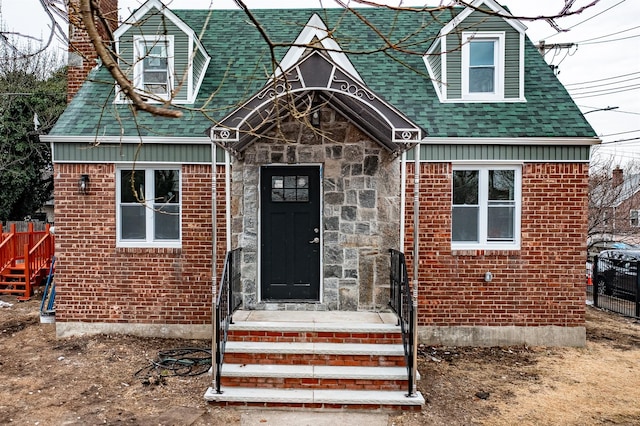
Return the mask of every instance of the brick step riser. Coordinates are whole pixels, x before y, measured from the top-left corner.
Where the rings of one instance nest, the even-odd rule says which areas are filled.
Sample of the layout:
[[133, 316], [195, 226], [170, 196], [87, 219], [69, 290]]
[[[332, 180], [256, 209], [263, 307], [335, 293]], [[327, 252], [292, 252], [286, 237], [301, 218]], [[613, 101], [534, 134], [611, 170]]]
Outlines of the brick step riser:
[[379, 366], [384, 367], [405, 366], [405, 361], [404, 356], [374, 355], [354, 355], [332, 354], [292, 354], [270, 353], [233, 353], [227, 352], [224, 356], [224, 362], [231, 364], [266, 364], [289, 365], [313, 365], [365, 367], [372, 367]]
[[395, 411], [400, 411], [417, 412], [421, 411], [421, 405], [396, 405], [374, 404], [341, 404], [319, 403], [313, 403], [259, 402], [228, 402], [223, 401], [219, 402], [210, 402], [208, 403], [217, 406], [244, 407], [287, 408], [316, 409], [339, 410], [371, 410], [384, 412]]
[[377, 390], [394, 391], [405, 390], [408, 386], [405, 380], [378, 380], [356, 379], [337, 379], [309, 378], [255, 377], [225, 377], [224, 374], [221, 378], [221, 386], [238, 387], [243, 387], [291, 389], [330, 389], [353, 390]]
[[321, 332], [282, 332], [260, 331], [230, 331], [228, 337], [228, 341], [255, 342], [285, 342], [308, 343], [337, 343], [360, 344], [397, 344], [402, 341], [400, 333], [343, 333]]

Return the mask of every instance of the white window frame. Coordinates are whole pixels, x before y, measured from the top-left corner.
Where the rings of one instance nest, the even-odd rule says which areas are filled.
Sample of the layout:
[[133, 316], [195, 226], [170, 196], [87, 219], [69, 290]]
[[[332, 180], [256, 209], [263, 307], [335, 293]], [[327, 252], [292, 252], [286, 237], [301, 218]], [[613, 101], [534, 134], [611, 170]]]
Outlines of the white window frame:
[[[459, 242], [453, 241], [453, 231], [451, 235], [452, 240], [451, 245], [452, 250], [520, 250], [521, 240], [521, 220], [522, 198], [522, 164], [512, 164], [508, 165], [502, 164], [481, 165], [475, 164], [459, 164], [452, 167], [451, 208], [451, 212], [453, 215], [453, 172], [462, 170], [479, 172], [478, 186], [479, 191], [478, 196], [478, 242], [472, 242], [467, 241]], [[488, 199], [488, 176], [490, 170], [513, 170], [514, 172], [514, 236], [513, 241], [488, 241], [487, 234], [489, 200]]]
[[[116, 187], [116, 247], [159, 248], [182, 248], [182, 211], [183, 201], [182, 184], [183, 174], [181, 168], [175, 165], [163, 165], [143, 166], [136, 164], [122, 165], [116, 168], [116, 177], [115, 181]], [[154, 211], [153, 201], [154, 189], [154, 172], [157, 170], [176, 170], [179, 174], [179, 202], [171, 205], [178, 206], [179, 224], [179, 238], [174, 240], [165, 239], [159, 240], [154, 239], [154, 222], [155, 214], [161, 214]], [[121, 194], [121, 187], [122, 171], [126, 170], [144, 171], [146, 184], [144, 190], [144, 201], [146, 216], [145, 214], [146, 235], [145, 239], [122, 239]]]
[[[505, 32], [462, 32], [462, 56], [461, 60], [462, 68], [461, 72], [462, 96], [463, 100], [488, 101], [505, 100], [504, 93], [505, 65]], [[472, 41], [489, 41], [494, 43], [494, 92], [469, 92], [469, 85], [470, 54]]]
[[632, 227], [636, 227], [640, 226], [640, 210], [636, 210], [632, 209], [630, 212], [629, 216], [630, 220], [630, 226]]
[[[133, 81], [134, 85], [139, 92], [144, 94], [148, 97], [150, 102], [160, 102], [160, 100], [169, 100], [174, 89], [174, 84], [175, 80], [174, 75], [174, 36], [170, 35], [161, 35], [157, 36], [133, 36], [134, 54], [134, 72]], [[162, 94], [145, 92], [144, 88], [144, 58], [146, 53], [143, 46], [149, 44], [155, 44], [153, 43], [166, 44], [167, 53], [168, 81], [167, 93]], [[154, 97], [160, 98], [154, 100]]]

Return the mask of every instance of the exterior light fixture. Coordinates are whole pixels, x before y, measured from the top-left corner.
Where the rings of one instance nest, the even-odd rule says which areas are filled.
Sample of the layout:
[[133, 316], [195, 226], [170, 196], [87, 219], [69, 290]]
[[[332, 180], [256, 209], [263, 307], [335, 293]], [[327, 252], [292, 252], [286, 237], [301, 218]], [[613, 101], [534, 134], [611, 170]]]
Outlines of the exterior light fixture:
[[90, 175], [85, 174], [81, 175], [78, 181], [78, 185], [79, 193], [83, 195], [87, 195], [89, 191], [89, 183], [90, 181], [89, 176]]

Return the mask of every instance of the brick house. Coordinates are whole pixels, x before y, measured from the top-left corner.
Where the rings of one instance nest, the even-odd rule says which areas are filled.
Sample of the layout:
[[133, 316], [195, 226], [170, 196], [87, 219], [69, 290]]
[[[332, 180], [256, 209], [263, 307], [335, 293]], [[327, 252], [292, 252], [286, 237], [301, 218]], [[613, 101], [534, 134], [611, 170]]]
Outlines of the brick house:
[[[389, 248], [404, 251], [411, 271], [418, 238], [418, 339], [429, 344], [472, 345], [584, 345], [584, 271], [589, 153], [598, 138], [525, 33], [525, 26], [492, 0], [477, 0], [469, 7], [428, 14], [364, 8], [356, 14], [340, 9], [253, 10], [256, 19], [276, 46], [272, 52], [280, 67], [274, 68], [259, 29], [241, 10], [169, 10], [156, 0], [149, 0], [113, 33], [121, 64], [137, 87], [163, 100], [173, 92], [175, 108], [183, 111], [182, 118], [170, 119], [132, 112], [107, 71], [85, 59], [70, 64], [70, 104], [45, 141], [52, 145], [55, 176], [57, 281], [56, 334], [108, 333], [205, 338], [211, 335], [212, 274], [217, 282], [226, 251], [241, 247], [242, 309], [252, 311], [381, 311], [387, 308], [389, 288]], [[418, 230], [413, 228], [416, 155], [419, 161]], [[369, 22], [398, 47], [394, 50], [380, 49], [381, 40]], [[83, 31], [73, 31], [71, 45], [84, 50]], [[79, 179], [84, 179], [89, 190], [79, 191]]]

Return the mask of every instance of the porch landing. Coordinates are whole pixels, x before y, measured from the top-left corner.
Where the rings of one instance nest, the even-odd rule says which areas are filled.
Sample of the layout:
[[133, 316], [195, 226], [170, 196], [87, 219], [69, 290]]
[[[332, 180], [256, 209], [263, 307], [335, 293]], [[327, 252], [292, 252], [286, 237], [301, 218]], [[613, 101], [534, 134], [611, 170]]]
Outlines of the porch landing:
[[372, 324], [390, 324], [395, 326], [398, 323], [395, 314], [388, 312], [365, 312], [343, 311], [280, 311], [258, 310], [238, 310], [233, 315], [233, 321], [237, 324], [244, 322], [271, 322], [284, 323], [294, 325], [293, 323], [304, 323], [307, 325], [310, 323], [329, 323], [334, 324], [336, 328], [344, 327], [345, 329], [354, 324], [361, 326], [368, 326]]
[[400, 330], [393, 313], [316, 311], [238, 311], [233, 316], [234, 323], [230, 326], [220, 381], [222, 393], [217, 393], [213, 387], [208, 389], [204, 396], [205, 400], [215, 404], [255, 407], [291, 407], [319, 409], [420, 410], [425, 401], [420, 393], [407, 397], [407, 374]]

